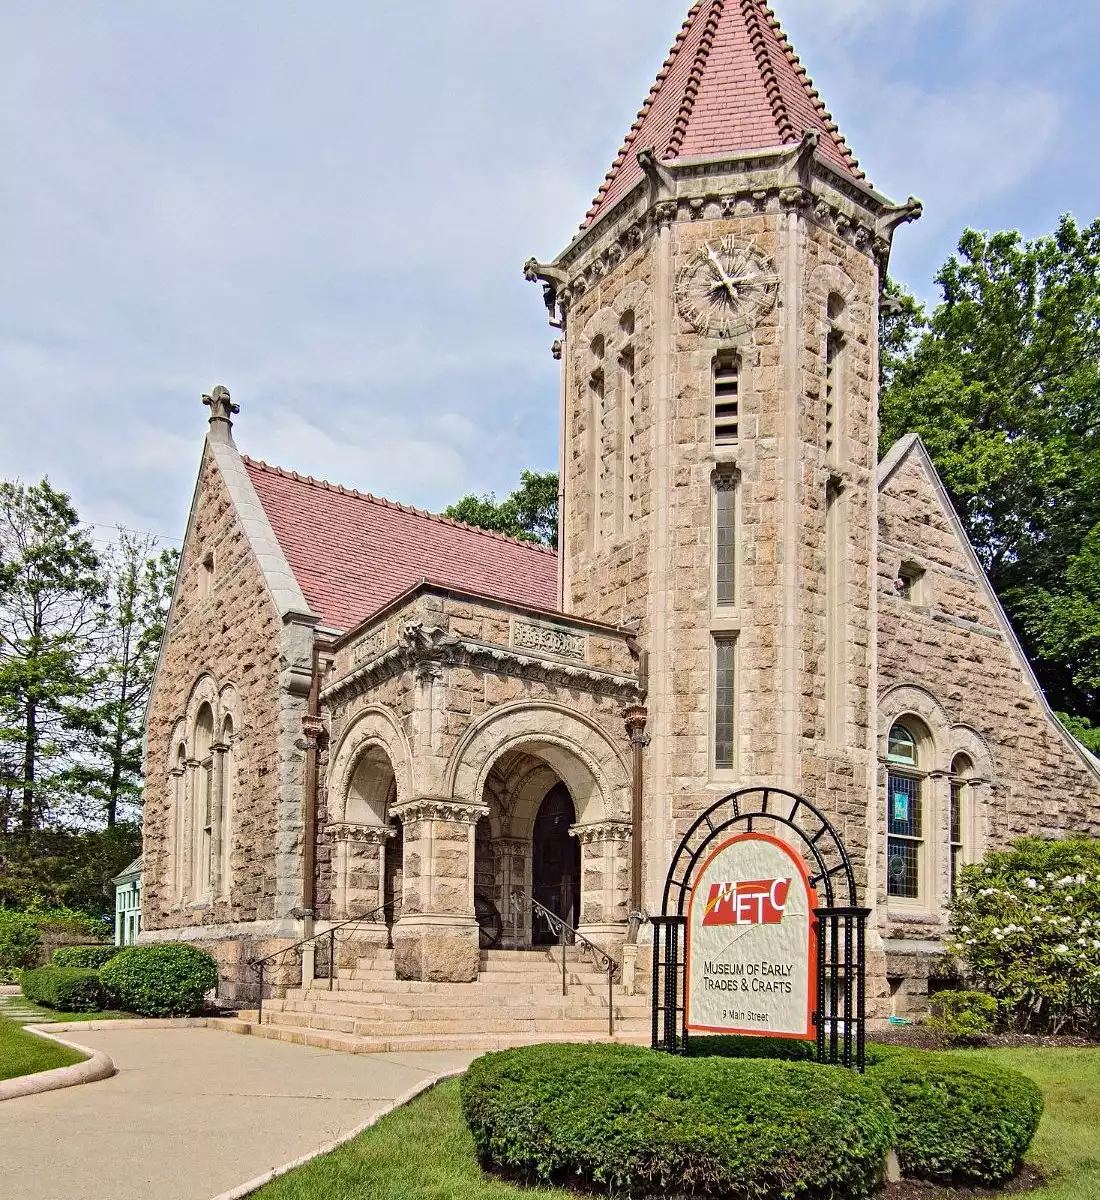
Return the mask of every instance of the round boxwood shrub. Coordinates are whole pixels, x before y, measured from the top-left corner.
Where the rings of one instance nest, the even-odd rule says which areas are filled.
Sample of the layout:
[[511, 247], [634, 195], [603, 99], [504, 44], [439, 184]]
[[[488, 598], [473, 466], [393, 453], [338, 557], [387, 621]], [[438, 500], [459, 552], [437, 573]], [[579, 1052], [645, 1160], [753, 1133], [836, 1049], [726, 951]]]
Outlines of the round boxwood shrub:
[[1017, 1171], [1036, 1131], [1044, 1107], [1038, 1085], [1019, 1072], [974, 1058], [963, 1062], [955, 1055], [922, 1050], [875, 1055], [867, 1070], [867, 1077], [881, 1088], [896, 1116], [898, 1160], [905, 1175], [940, 1181], [998, 1183]]
[[123, 947], [112, 945], [61, 946], [53, 951], [52, 960], [54, 966], [97, 970], [122, 951]]
[[814, 1064], [727, 1058], [681, 1058], [635, 1047], [603, 1045], [539, 1045], [487, 1055], [473, 1062], [461, 1085], [463, 1110], [483, 1166], [527, 1182], [578, 1184], [587, 1189], [646, 1197], [673, 1195], [751, 1197], [755, 1200], [819, 1200], [841, 1196], [863, 1198], [871, 1192], [894, 1136], [893, 1117], [878, 1088], [854, 1072]]
[[23, 995], [32, 1002], [64, 1012], [92, 1012], [104, 1008], [104, 997], [98, 973], [94, 970], [51, 966], [22, 971], [20, 982]]
[[100, 970], [100, 979], [113, 1006], [144, 1016], [184, 1016], [201, 1011], [206, 993], [218, 985], [217, 962], [206, 952], [184, 943], [164, 943], [127, 947], [107, 962]]

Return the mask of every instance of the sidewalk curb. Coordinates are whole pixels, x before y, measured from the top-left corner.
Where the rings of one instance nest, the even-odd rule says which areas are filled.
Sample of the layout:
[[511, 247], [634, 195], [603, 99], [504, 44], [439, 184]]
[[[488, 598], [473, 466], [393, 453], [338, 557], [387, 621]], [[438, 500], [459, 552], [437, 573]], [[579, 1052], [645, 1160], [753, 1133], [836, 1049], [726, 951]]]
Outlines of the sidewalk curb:
[[366, 1121], [336, 1139], [294, 1160], [284, 1164], [212, 1198], [212, 1200], [240, 1200], [254, 1193], [268, 1183], [292, 1170], [334, 1150], [345, 1144], [376, 1124], [382, 1118], [443, 1081], [465, 1074], [467, 1068], [456, 1068], [437, 1073], [415, 1084]]
[[41, 1026], [28, 1025], [23, 1027], [33, 1034], [44, 1037], [89, 1056], [84, 1062], [0, 1081], [0, 1102], [29, 1095], [33, 1095], [109, 1078], [116, 1073], [116, 1068], [111, 1058], [106, 1054], [57, 1036]]

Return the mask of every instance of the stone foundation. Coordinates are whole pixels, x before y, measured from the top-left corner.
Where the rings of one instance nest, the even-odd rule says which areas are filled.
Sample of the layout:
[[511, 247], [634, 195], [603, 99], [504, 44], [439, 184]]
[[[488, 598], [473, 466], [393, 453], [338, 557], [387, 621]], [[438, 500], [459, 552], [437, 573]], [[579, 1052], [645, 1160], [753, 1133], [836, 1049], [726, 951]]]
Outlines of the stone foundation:
[[400, 920], [394, 928], [394, 964], [397, 979], [463, 983], [477, 981], [480, 963], [479, 934], [476, 922], [471, 919], [467, 922], [453, 919], [434, 920], [424, 917]]

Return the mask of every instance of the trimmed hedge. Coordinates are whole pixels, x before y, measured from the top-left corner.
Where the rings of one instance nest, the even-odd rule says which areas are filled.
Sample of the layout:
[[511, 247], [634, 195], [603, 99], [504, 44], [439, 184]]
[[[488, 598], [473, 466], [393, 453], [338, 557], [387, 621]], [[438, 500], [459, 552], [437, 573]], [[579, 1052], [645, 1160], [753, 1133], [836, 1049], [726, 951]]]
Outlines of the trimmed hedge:
[[735, 1195], [761, 1200], [819, 1200], [870, 1195], [895, 1135], [893, 1117], [878, 1087], [853, 1072], [811, 1064], [742, 1059], [674, 1057], [639, 1047], [596, 1045], [539, 1045], [487, 1055], [475, 1061], [461, 1082], [462, 1107], [482, 1165], [529, 1182], [559, 1183], [642, 1197], [688, 1194], [701, 1197]]
[[23, 971], [20, 982], [23, 995], [32, 1002], [64, 1012], [92, 1012], [104, 1008], [104, 997], [97, 970], [51, 966], [31, 970]]
[[717, 1057], [741, 1059], [765, 1059], [796, 1062], [814, 1062], [816, 1054], [816, 1044], [812, 1040], [730, 1035], [693, 1036], [688, 1039], [688, 1055], [693, 1058], [704, 1057]]
[[218, 984], [218, 966], [212, 955], [184, 943], [126, 946], [100, 969], [100, 979], [112, 1005], [143, 1016], [187, 1016], [201, 1012], [206, 994]]
[[976, 1059], [962, 1063], [956, 1055], [925, 1051], [905, 1051], [874, 1056], [867, 1069], [867, 1078], [882, 1089], [897, 1119], [897, 1151], [903, 1174], [938, 1181], [993, 1183], [1002, 1181], [1017, 1171], [1038, 1127], [1043, 1108], [1041, 1092], [1033, 1081], [1016, 1071]]
[[121, 951], [124, 947], [113, 945], [89, 945], [60, 947], [54, 950], [51, 961], [54, 966], [97, 970]]

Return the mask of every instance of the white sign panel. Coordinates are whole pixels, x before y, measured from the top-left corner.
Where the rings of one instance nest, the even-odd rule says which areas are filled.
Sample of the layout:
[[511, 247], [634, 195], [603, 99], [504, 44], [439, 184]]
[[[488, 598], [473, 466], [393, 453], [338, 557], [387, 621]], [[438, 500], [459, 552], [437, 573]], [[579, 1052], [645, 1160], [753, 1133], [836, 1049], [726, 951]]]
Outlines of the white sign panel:
[[816, 932], [813, 911], [819, 905], [801, 857], [786, 844], [767, 834], [749, 833], [727, 840], [706, 859], [694, 883], [688, 909], [685, 988], [686, 1020], [688, 1031], [807, 1038], [815, 1036], [812, 1020], [816, 979]]

